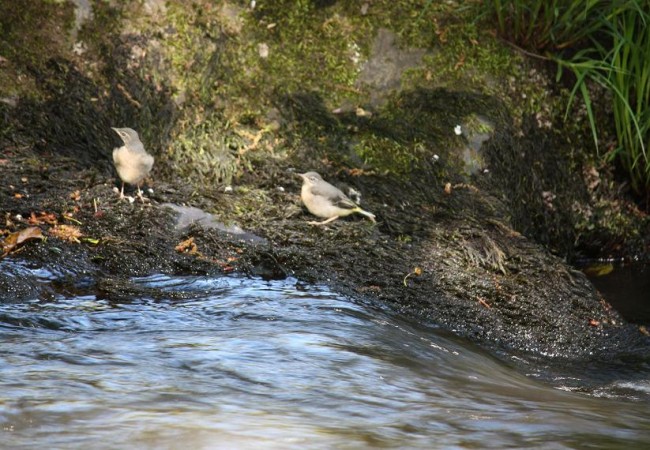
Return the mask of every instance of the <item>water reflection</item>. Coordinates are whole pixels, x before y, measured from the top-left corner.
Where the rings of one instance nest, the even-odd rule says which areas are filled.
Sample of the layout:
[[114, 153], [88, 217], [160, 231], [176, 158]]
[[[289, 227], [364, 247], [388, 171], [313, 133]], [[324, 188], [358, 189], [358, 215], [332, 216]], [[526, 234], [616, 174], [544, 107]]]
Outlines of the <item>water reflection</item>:
[[54, 293], [27, 302], [0, 306], [0, 419], [3, 443], [10, 448], [382, 448], [462, 447], [491, 448], [538, 446], [573, 448], [587, 443], [604, 448], [614, 444], [641, 448], [650, 444], [650, 406], [646, 403], [596, 398], [552, 388], [524, 376], [466, 342], [351, 302], [320, 287], [303, 288], [293, 280], [270, 282], [246, 279], [154, 276], [130, 281], [129, 290], [140, 294], [128, 302], [88, 290], [54, 289]]

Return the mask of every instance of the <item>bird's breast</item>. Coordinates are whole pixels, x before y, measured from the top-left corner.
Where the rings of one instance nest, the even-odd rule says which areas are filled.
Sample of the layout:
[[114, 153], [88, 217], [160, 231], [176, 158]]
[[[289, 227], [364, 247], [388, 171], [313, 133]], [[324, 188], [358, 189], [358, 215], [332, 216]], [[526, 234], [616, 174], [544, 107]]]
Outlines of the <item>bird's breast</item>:
[[124, 183], [134, 184], [138, 183], [147, 176], [151, 169], [154, 161], [153, 157], [145, 152], [132, 151], [126, 147], [121, 147], [113, 150], [113, 160], [119, 176]]

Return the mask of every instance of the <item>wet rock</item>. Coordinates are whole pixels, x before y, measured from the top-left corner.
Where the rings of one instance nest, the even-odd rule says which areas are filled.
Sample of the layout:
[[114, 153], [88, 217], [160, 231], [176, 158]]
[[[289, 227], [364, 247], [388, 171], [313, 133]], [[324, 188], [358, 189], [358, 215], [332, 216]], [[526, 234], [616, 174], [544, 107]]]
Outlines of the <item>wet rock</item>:
[[418, 65], [426, 52], [421, 49], [403, 49], [398, 46], [395, 33], [387, 29], [382, 28], [378, 32], [373, 44], [370, 57], [363, 67], [358, 79], [358, 84], [369, 84], [372, 88], [371, 105], [376, 106], [380, 105], [391, 91], [399, 87], [402, 75], [407, 69]]
[[265, 243], [266, 240], [244, 230], [239, 226], [235, 224], [227, 225], [220, 221], [213, 215], [204, 211], [199, 208], [168, 203], [160, 205], [176, 212], [176, 221], [174, 227], [176, 231], [180, 232], [187, 231], [191, 226], [196, 225], [206, 230], [217, 230], [233, 237], [239, 240], [248, 241], [254, 243]]

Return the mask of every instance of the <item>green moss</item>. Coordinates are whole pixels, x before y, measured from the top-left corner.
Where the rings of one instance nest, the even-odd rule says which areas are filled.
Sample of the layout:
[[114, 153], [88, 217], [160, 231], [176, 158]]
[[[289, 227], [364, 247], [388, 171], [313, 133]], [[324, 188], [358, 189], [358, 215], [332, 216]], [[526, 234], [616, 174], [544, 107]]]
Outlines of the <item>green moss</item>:
[[[311, 0], [289, 1], [285, 0], [276, 2], [259, 2], [259, 7], [247, 17], [246, 28], [252, 39], [245, 49], [242, 65], [244, 69], [234, 75], [246, 85], [256, 85], [259, 92], [268, 100], [299, 91], [312, 91], [322, 96], [329, 105], [335, 105], [346, 99], [358, 100], [358, 91], [354, 86], [363, 55], [362, 50], [358, 45], [359, 35], [362, 31], [351, 17], [344, 14], [340, 9], [332, 7], [319, 7]], [[260, 56], [260, 48], [268, 47], [268, 57]]]
[[224, 128], [220, 116], [211, 116], [201, 119], [199, 124], [179, 127], [179, 131], [172, 139], [166, 154], [167, 160], [176, 169], [176, 173], [185, 179], [200, 180], [209, 180], [216, 183], [230, 184], [234, 175], [241, 169], [239, 155], [237, 150], [243, 146], [242, 140]]
[[381, 172], [391, 172], [397, 174], [405, 174], [412, 170], [413, 166], [419, 159], [422, 148], [417, 146], [409, 146], [401, 144], [389, 138], [373, 135], [369, 135], [354, 146], [354, 151], [363, 159], [366, 164], [376, 168]]
[[[301, 159], [309, 150], [315, 162], [320, 154], [334, 156], [337, 164], [352, 166], [366, 165], [382, 172], [405, 174], [433, 153], [444, 153], [448, 145], [454, 145], [453, 127], [472, 113], [486, 112], [485, 108], [468, 103], [460, 96], [434, 101], [435, 111], [427, 104], [431, 96], [397, 96], [368, 120], [334, 116], [330, 111], [343, 105], [366, 106], [371, 87], [359, 87], [357, 80], [379, 28], [387, 28], [399, 35], [399, 45], [425, 48], [428, 52], [422, 67], [409, 70], [403, 78], [403, 90], [412, 92], [437, 87], [468, 90], [509, 99], [516, 116], [539, 111], [549, 103], [544, 86], [533, 84], [523, 89], [518, 83], [529, 75], [522, 74], [523, 60], [473, 24], [470, 11], [435, 2], [378, 0], [369, 4], [365, 15], [357, 2], [315, 2], [310, 0], [261, 2], [252, 10], [234, 3], [194, 2], [191, 7], [179, 0], [167, 1], [164, 14], [151, 16], [132, 10], [128, 14], [147, 38], [142, 45], [146, 56], [140, 71], [156, 86], [167, 86], [178, 106], [177, 118], [170, 132], [173, 141], [164, 149], [170, 163], [190, 167], [195, 153], [200, 169], [197, 180], [230, 180], [239, 170], [231, 164], [246, 162], [240, 150], [251, 145], [250, 140], [238, 138], [269, 126], [271, 109], [280, 109], [287, 126], [279, 132], [284, 139], [277, 141], [267, 134], [268, 143], [254, 147], [275, 149], [279, 143]], [[318, 104], [303, 108], [295, 105], [301, 96], [317, 100]]]
[[18, 6], [11, 2], [0, 2], [0, 55], [4, 59], [0, 63], [0, 96], [15, 96], [36, 98], [40, 96], [34, 77], [35, 73], [43, 69], [50, 59], [69, 55], [72, 45], [69, 39], [69, 32], [74, 20], [73, 9], [71, 3], [33, 0]]
[[482, 120], [477, 114], [473, 113], [467, 116], [464, 121], [464, 125], [466, 129], [465, 133], [474, 134], [478, 133], [483, 134], [491, 134], [494, 130], [494, 126]]

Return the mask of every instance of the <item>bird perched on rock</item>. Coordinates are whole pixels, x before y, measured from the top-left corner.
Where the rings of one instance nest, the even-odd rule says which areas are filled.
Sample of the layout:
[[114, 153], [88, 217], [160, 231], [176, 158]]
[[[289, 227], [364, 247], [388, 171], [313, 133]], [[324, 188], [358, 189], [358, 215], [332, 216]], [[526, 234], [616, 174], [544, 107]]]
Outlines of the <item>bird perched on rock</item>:
[[144, 201], [140, 188], [140, 184], [144, 178], [148, 175], [152, 168], [155, 158], [146, 152], [137, 132], [130, 128], [112, 128], [120, 137], [125, 145], [113, 150], [113, 159], [115, 167], [119, 176], [122, 181], [122, 185], [120, 193], [120, 199], [124, 199], [124, 183], [132, 184], [137, 186], [138, 197]]
[[323, 225], [345, 216], [355, 213], [359, 213], [369, 218], [372, 222], [376, 222], [374, 214], [364, 210], [355, 203], [340, 190], [326, 181], [316, 172], [309, 172], [302, 174], [298, 174], [303, 180], [303, 184], [301, 190], [301, 199], [311, 214], [327, 219], [321, 222], [317, 222], [313, 221], [308, 223], [314, 225]]

